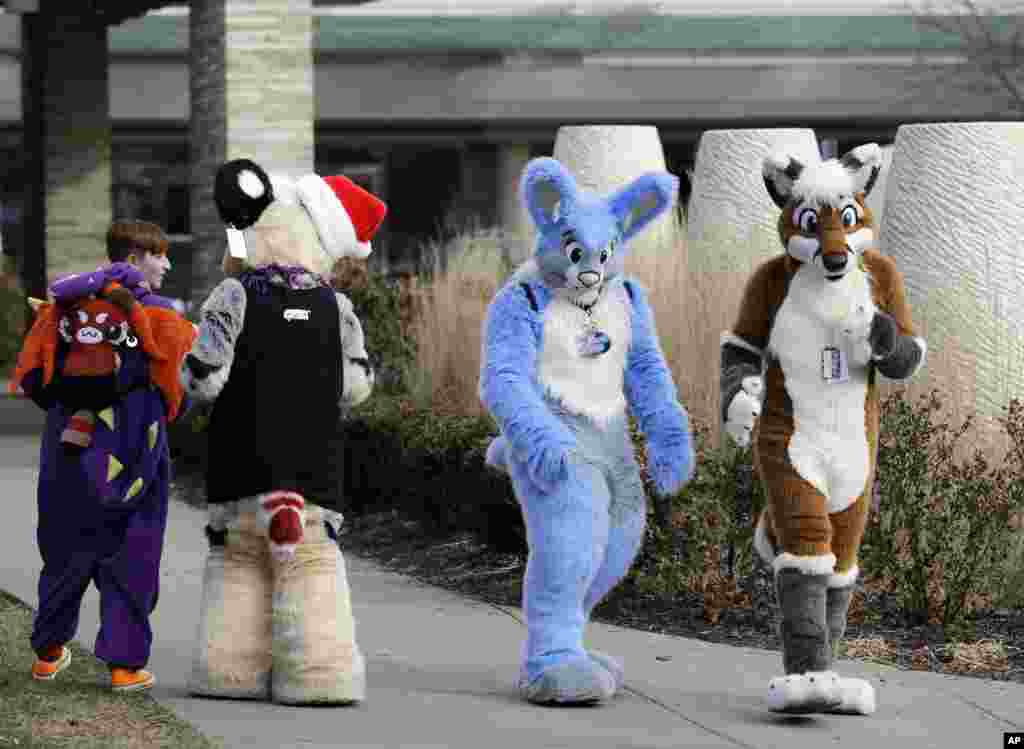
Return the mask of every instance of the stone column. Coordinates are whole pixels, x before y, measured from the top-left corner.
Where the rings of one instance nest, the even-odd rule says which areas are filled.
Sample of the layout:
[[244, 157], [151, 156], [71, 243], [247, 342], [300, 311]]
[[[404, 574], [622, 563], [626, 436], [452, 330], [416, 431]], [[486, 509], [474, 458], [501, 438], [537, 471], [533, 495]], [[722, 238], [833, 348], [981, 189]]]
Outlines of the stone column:
[[940, 383], [947, 403], [977, 411], [983, 418], [998, 415], [1011, 398], [1024, 394], [1024, 280], [1020, 247], [1024, 224], [1024, 124], [972, 122], [902, 125], [897, 133], [885, 204], [885, 220], [881, 237], [882, 251], [894, 258], [903, 274], [914, 315], [926, 334], [929, 350], [924, 372], [927, 382]]
[[762, 175], [762, 161], [772, 152], [783, 149], [804, 160], [819, 159], [818, 144], [813, 129], [771, 129], [710, 130], [704, 133], [699, 143], [692, 180], [692, 190], [687, 211], [688, 256], [691, 271], [734, 272], [746, 276], [762, 261], [783, 251], [777, 229], [780, 210], [767, 194]]
[[507, 253], [505, 261], [512, 265], [520, 265], [532, 252], [533, 236], [530, 219], [519, 193], [519, 184], [524, 169], [530, 158], [530, 144], [517, 144], [500, 144], [498, 152], [498, 212], [500, 224], [504, 232], [503, 251]]
[[313, 0], [225, 0], [227, 112], [227, 158], [252, 157], [269, 171], [298, 176], [313, 171], [315, 107], [313, 41]]
[[224, 248], [224, 232], [212, 200], [212, 186], [217, 167], [226, 160], [245, 157], [262, 165], [268, 171], [296, 176], [313, 171], [315, 104], [313, 85], [313, 27], [312, 0], [192, 0], [190, 18], [191, 74], [191, 141], [192, 145], [191, 210], [194, 247], [192, 300], [201, 301], [221, 278], [219, 268]]
[[[35, 19], [34, 36], [47, 44], [45, 59], [35, 61], [39, 89], [29, 95], [37, 97], [36, 107], [30, 107], [25, 129], [38, 128], [36, 143], [43, 160], [46, 274], [50, 282], [57, 275], [94, 269], [106, 261], [105, 235], [112, 217], [111, 178], [111, 131], [109, 113], [107, 27], [88, 12], [82, 18], [71, 12], [47, 10]], [[38, 247], [26, 248], [26, 252], [41, 251]]]
[[[566, 166], [576, 178], [580, 186], [601, 194], [609, 194], [646, 172], [667, 170], [664, 153], [657, 128], [653, 126], [633, 126], [601, 125], [597, 126], [565, 126], [558, 129], [553, 156]], [[674, 252], [678, 237], [675, 210], [669, 210], [631, 241], [630, 254], [666, 249]]]

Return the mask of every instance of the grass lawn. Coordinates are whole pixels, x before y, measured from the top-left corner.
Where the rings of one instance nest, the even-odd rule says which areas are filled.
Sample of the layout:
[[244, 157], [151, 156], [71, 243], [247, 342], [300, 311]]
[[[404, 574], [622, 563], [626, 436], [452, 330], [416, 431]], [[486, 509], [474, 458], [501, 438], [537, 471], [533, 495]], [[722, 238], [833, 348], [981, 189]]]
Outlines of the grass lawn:
[[76, 642], [70, 645], [73, 653], [71, 665], [52, 682], [38, 682], [31, 678], [30, 671], [34, 658], [28, 640], [32, 624], [32, 609], [0, 589], [0, 749], [15, 747], [95, 749], [124, 749], [165, 747], [177, 749], [206, 749], [219, 746], [144, 693], [117, 694], [108, 689], [109, 676], [106, 666]]

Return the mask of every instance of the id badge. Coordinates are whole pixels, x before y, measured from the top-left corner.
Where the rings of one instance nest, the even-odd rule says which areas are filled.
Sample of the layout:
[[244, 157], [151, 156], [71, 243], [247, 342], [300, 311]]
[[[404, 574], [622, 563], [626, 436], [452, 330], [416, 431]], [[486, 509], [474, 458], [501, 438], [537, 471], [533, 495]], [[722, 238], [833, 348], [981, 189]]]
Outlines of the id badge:
[[835, 347], [825, 347], [822, 353], [822, 374], [825, 382], [831, 384], [837, 384], [849, 381], [849, 373], [848, 362], [846, 354], [843, 350]]
[[228, 242], [228, 248], [230, 256], [234, 258], [243, 260], [247, 258], [247, 249], [243, 233], [233, 227], [229, 226], [226, 231]]

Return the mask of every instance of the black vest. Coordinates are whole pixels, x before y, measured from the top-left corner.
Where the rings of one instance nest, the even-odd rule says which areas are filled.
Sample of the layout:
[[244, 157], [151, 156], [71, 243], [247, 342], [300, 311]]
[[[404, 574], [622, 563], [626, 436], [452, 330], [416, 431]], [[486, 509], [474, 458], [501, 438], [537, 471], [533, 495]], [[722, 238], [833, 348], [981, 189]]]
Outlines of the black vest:
[[247, 307], [229, 378], [212, 411], [208, 432], [207, 494], [209, 503], [222, 503], [275, 490], [296, 491], [312, 502], [331, 509], [340, 509], [342, 485], [341, 453], [335, 454], [343, 381], [339, 311], [334, 291], [328, 288], [294, 290], [271, 285], [264, 295], [247, 288]]

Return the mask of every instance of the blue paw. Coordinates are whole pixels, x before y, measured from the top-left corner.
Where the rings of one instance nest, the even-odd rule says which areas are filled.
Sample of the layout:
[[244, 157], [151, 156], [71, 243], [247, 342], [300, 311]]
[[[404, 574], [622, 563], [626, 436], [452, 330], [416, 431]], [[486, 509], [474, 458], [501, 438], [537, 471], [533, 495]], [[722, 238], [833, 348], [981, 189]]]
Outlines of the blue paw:
[[568, 450], [555, 446], [535, 449], [528, 461], [527, 468], [533, 481], [546, 493], [552, 493], [559, 483], [568, 477]]
[[622, 663], [619, 659], [601, 652], [592, 650], [587, 653], [591, 659], [611, 675], [614, 683], [615, 691], [621, 689], [624, 683], [624, 667]]
[[670, 497], [675, 495], [693, 479], [696, 467], [696, 458], [692, 444], [686, 450], [687, 457], [681, 460], [678, 454], [654, 447], [649, 447], [649, 468], [657, 491], [661, 497]]
[[531, 703], [549, 705], [569, 705], [592, 704], [608, 700], [615, 694], [615, 684], [612, 675], [604, 668], [588, 657], [583, 659], [577, 658], [559, 663], [548, 668], [531, 682], [521, 679], [519, 689], [524, 698]]
[[497, 436], [489, 445], [486, 452], [485, 464], [493, 469], [502, 473], [508, 473], [507, 451], [508, 447], [507, 442], [503, 436]]

